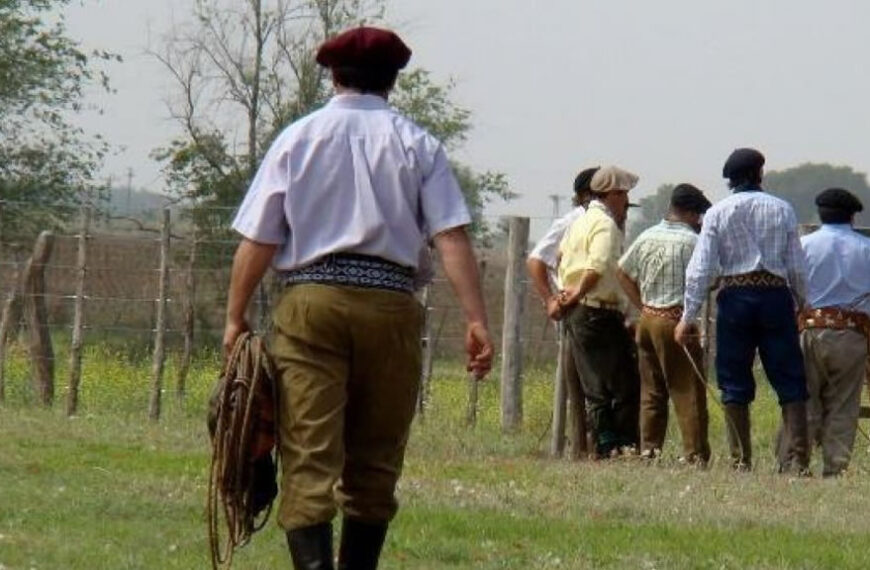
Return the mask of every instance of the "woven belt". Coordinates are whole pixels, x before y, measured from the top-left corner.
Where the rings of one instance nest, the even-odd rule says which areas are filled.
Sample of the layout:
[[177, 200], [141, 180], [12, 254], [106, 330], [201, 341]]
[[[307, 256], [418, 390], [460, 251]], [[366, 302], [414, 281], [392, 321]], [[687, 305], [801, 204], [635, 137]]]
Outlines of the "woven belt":
[[683, 307], [679, 305], [661, 308], [644, 305], [641, 311], [642, 315], [656, 317], [674, 321], [678, 321], [682, 318], [683, 312]]
[[380, 289], [414, 293], [414, 269], [400, 265], [378, 257], [347, 253], [337, 253], [328, 255], [302, 268], [284, 272], [282, 275], [285, 285], [316, 283]]
[[619, 303], [601, 301], [596, 299], [582, 298], [579, 303], [582, 305], [593, 308], [611, 310], [615, 311], [619, 311], [620, 308]]
[[870, 337], [870, 317], [866, 314], [862, 312], [849, 311], [840, 309], [835, 307], [826, 307], [824, 308], [812, 309], [801, 312], [798, 318], [798, 326], [801, 331], [811, 328], [822, 328], [842, 330], [849, 329], [858, 331], [866, 336]]
[[755, 271], [737, 275], [722, 276], [721, 281], [721, 287], [783, 287], [787, 286], [787, 281], [781, 277], [765, 271]]

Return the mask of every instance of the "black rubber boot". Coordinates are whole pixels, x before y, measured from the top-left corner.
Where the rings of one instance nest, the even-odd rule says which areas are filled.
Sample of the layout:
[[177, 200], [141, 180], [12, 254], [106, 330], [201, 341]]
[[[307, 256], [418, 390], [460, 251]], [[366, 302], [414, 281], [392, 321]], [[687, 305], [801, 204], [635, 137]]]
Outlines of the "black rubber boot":
[[782, 413], [783, 427], [782, 434], [783, 438], [779, 460], [779, 473], [802, 476], [809, 476], [809, 444], [806, 403], [801, 401], [782, 405]]
[[345, 517], [343, 521], [338, 566], [339, 570], [376, 570], [388, 527], [388, 522], [365, 522], [355, 519]]
[[332, 534], [332, 523], [322, 523], [316, 525], [295, 529], [287, 532], [287, 541], [295, 570], [334, 570], [333, 559]]
[[732, 459], [732, 467], [738, 471], [751, 471], [752, 450], [749, 406], [745, 404], [725, 404], [726, 431]]

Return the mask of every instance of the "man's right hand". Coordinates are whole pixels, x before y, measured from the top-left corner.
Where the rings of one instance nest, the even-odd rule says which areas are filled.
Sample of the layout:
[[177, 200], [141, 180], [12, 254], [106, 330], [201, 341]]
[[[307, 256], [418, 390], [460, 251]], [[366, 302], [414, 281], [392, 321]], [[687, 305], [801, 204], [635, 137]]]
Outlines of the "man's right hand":
[[691, 340], [696, 339], [700, 336], [697, 325], [693, 323], [689, 323], [681, 320], [677, 325], [674, 331], [674, 340], [679, 344], [684, 346], [688, 344]]
[[248, 323], [243, 319], [228, 319], [225, 325], [224, 335], [222, 343], [224, 355], [225, 358], [228, 357], [235, 345], [236, 341], [241, 334], [250, 330]]
[[546, 311], [548, 316], [551, 320], [558, 321], [563, 317], [563, 308], [560, 302], [560, 298], [558, 294], [550, 296], [546, 301], [545, 304]]
[[467, 327], [465, 342], [468, 358], [467, 371], [471, 372], [477, 380], [483, 379], [491, 369], [494, 352], [493, 345], [488, 331], [485, 324], [478, 322], [470, 322]]

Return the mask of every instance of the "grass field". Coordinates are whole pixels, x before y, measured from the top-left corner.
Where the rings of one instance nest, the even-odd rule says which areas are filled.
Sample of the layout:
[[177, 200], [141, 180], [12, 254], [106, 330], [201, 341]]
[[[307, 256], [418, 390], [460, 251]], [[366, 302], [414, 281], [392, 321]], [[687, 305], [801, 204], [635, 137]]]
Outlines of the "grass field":
[[[546, 458], [552, 373], [548, 370], [526, 372], [524, 432], [507, 437], [498, 430], [498, 384], [492, 379], [481, 389], [481, 420], [475, 431], [464, 428], [465, 390], [462, 373], [448, 363], [439, 363], [426, 420], [415, 425], [400, 491], [402, 507], [389, 535], [381, 567], [386, 569], [671, 568], [867, 568], [870, 564], [870, 465], [866, 440], [859, 439], [853, 470], [839, 480], [795, 479], [774, 475], [769, 443], [775, 429], [777, 412], [765, 387], [753, 410], [757, 470], [749, 474], [732, 474], [721, 457], [725, 450], [720, 410], [711, 408], [714, 463], [705, 472], [677, 464], [673, 432], [664, 459], [651, 464], [629, 459], [606, 463], [555, 461]], [[0, 570], [59, 569], [208, 569], [204, 508], [209, 450], [202, 417], [206, 395], [216, 373], [214, 357], [195, 364], [186, 401], [176, 402], [171, 391], [174, 369], [169, 365], [163, 419], [156, 425], [146, 419], [149, 387], [148, 360], [91, 346], [87, 351], [81, 413], [71, 420], [62, 415], [63, 389], [59, 389], [57, 410], [43, 411], [30, 405], [23, 356], [14, 351], [7, 365], [7, 404], [0, 408]], [[272, 523], [238, 554], [236, 569], [290, 568], [281, 531]], [[58, 371], [59, 386], [67, 376], [62, 365]]]

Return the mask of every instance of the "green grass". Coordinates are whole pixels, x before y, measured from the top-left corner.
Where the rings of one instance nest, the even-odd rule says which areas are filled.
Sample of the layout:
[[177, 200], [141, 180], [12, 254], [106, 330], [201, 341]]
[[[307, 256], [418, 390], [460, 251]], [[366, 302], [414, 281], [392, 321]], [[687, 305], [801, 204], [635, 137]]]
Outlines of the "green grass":
[[[852, 472], [837, 480], [797, 480], [775, 475], [769, 446], [778, 414], [768, 389], [762, 388], [753, 412], [757, 469], [751, 474], [734, 474], [725, 466], [721, 412], [711, 407], [714, 462], [705, 472], [678, 464], [676, 434], [671, 432], [664, 459], [650, 465], [633, 459], [602, 463], [547, 460], [551, 370], [529, 371], [526, 376], [524, 430], [506, 437], [498, 428], [498, 386], [492, 379], [482, 387], [479, 425], [473, 430], [464, 427], [466, 385], [461, 371], [449, 363], [438, 363], [427, 415], [415, 424], [399, 494], [402, 507], [389, 535], [382, 563], [384, 569], [621, 568], [865, 568], [870, 544], [870, 465], [866, 440], [859, 439]], [[26, 365], [16, 348], [7, 364], [7, 402], [0, 410], [0, 567], [4, 569], [197, 569], [209, 567], [204, 516], [208, 444], [202, 419], [205, 399], [216, 372], [214, 356], [203, 358], [194, 365], [186, 401], [173, 398], [174, 366], [168, 366], [163, 418], [157, 425], [146, 420], [150, 367], [147, 359], [132, 361], [122, 352], [91, 346], [86, 355], [79, 416], [67, 419], [62, 412], [66, 375], [61, 354], [58, 373], [58, 403], [55, 410], [42, 410], [30, 403]], [[236, 569], [290, 568], [281, 531], [272, 522], [237, 554]]]

